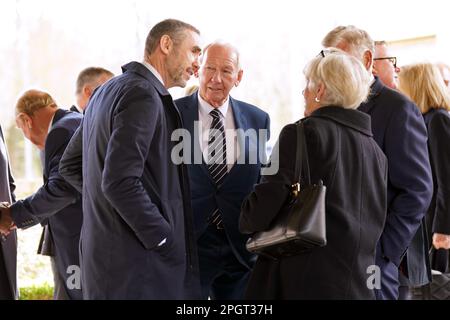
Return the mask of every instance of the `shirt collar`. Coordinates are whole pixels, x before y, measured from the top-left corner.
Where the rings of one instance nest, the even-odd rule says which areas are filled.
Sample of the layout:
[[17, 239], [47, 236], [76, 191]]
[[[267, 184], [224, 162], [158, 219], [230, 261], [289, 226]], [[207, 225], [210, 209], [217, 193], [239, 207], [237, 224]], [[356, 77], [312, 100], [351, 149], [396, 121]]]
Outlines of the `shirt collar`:
[[223, 117], [225, 118], [228, 110], [229, 104], [229, 97], [227, 97], [226, 101], [220, 107], [216, 108], [213, 107], [201, 97], [200, 93], [200, 89], [198, 92], [198, 98], [200, 110], [203, 112], [201, 113], [208, 114], [208, 116], [210, 112], [215, 109], [219, 110]]
[[162, 84], [164, 87], [164, 82], [161, 76], [157, 70], [150, 64], [147, 62], [145, 61], [141, 63], [148, 68], [152, 73]]
[[49, 123], [48, 132], [47, 130], [48, 134], [51, 130], [53, 125], [54, 118], [56, 114], [56, 111], [51, 118]]

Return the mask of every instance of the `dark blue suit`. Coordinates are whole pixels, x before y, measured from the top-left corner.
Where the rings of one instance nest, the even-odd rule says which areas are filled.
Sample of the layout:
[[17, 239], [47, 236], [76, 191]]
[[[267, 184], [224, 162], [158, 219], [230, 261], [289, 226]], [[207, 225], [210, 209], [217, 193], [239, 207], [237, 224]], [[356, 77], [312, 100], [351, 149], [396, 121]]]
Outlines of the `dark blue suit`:
[[[80, 266], [79, 259], [79, 241], [83, 216], [82, 212], [81, 197], [79, 193], [63, 179], [58, 170], [60, 161], [66, 147], [81, 121], [82, 115], [60, 109], [54, 115], [52, 126], [45, 141], [44, 158], [44, 185], [37, 190], [34, 194], [23, 200], [19, 200], [11, 206], [11, 213], [14, 221], [18, 228], [27, 228], [39, 222], [43, 225], [48, 225], [53, 240], [52, 244], [56, 264], [60, 277], [65, 280], [75, 274], [70, 268], [68, 273], [68, 266]], [[82, 299], [81, 289], [72, 287], [68, 288], [64, 280], [65, 290], [71, 299]], [[77, 282], [69, 280], [70, 285]]]
[[[203, 298], [207, 298], [208, 294], [217, 299], [237, 299], [242, 298], [248, 279], [248, 275], [254, 264], [255, 257], [246, 250], [245, 246], [248, 236], [240, 233], [238, 229], [238, 224], [242, 202], [260, 179], [261, 160], [258, 151], [265, 155], [265, 148], [268, 137], [270, 122], [268, 114], [254, 106], [230, 97], [230, 106], [233, 112], [236, 129], [246, 130], [251, 129], [258, 130], [265, 129], [268, 136], [261, 139], [262, 144], [258, 146], [259, 138], [245, 138], [238, 133], [238, 142], [240, 150], [240, 158], [233, 166], [220, 187], [216, 187], [201, 154], [198, 135], [194, 135], [194, 122], [199, 120], [198, 92], [175, 101], [183, 118], [183, 125], [190, 132], [192, 153], [191, 162], [188, 166], [195, 228], [199, 249], [200, 270]], [[208, 224], [208, 219], [216, 208], [221, 212], [225, 231], [222, 235], [215, 227]], [[257, 156], [254, 164], [250, 164], [251, 153]], [[195, 163], [195, 158], [200, 159], [200, 163]], [[198, 155], [194, 154], [196, 149]]]
[[[377, 263], [381, 269], [381, 295], [378, 291], [378, 298], [389, 299], [396, 299], [398, 295], [398, 267], [409, 246], [416, 246], [423, 247], [423, 242], [411, 243], [414, 236], [420, 227], [431, 200], [433, 186], [427, 144], [427, 133], [423, 118], [417, 106], [403, 95], [383, 85], [379, 79], [375, 78], [368, 101], [360, 106], [358, 109], [371, 115], [374, 139], [386, 155], [388, 160], [388, 207], [386, 223], [377, 248]], [[410, 280], [420, 280], [428, 275], [423, 268], [408, 268]], [[417, 265], [418, 261], [410, 261], [406, 264], [410, 266]], [[417, 234], [421, 235], [422, 229]]]
[[[90, 99], [82, 124], [70, 143], [61, 162], [60, 173], [82, 193], [84, 217], [81, 239], [82, 282], [84, 299], [176, 299], [199, 298], [198, 265], [193, 236], [191, 230], [192, 224], [187, 174], [184, 165], [176, 165], [171, 158], [171, 151], [175, 143], [171, 141], [171, 135], [174, 130], [181, 127], [181, 119], [169, 93], [160, 81], [142, 63], [132, 62], [122, 67], [123, 73], [99, 88]], [[159, 246], [165, 238], [165, 243]]]
[[[17, 237], [15, 229], [8, 236], [3, 239], [0, 239], [0, 300], [9, 300], [18, 298], [17, 279]], [[5, 142], [2, 130], [0, 125], [0, 202], [15, 202], [14, 192], [15, 188], [14, 180], [11, 173]]]

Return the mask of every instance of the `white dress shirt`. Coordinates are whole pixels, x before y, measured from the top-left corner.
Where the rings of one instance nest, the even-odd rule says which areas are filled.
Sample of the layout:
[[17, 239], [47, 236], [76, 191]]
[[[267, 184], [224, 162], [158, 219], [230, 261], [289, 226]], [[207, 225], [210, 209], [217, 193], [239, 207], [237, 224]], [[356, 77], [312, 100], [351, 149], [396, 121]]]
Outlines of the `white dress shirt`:
[[149, 69], [156, 78], [161, 82], [163, 86], [165, 86], [162, 77], [156, 69], [150, 64], [145, 61], [141, 63]]
[[198, 93], [199, 108], [198, 106], [199, 114], [199, 134], [200, 132], [199, 139], [200, 149], [202, 152], [205, 162], [207, 161], [209, 132], [213, 118], [209, 113], [214, 109], [219, 109], [225, 130], [226, 147], [227, 165], [227, 170], [229, 173], [239, 156], [239, 149], [233, 112], [233, 111], [230, 105], [229, 97], [220, 107], [216, 108], [213, 107], [200, 96], [200, 93]]

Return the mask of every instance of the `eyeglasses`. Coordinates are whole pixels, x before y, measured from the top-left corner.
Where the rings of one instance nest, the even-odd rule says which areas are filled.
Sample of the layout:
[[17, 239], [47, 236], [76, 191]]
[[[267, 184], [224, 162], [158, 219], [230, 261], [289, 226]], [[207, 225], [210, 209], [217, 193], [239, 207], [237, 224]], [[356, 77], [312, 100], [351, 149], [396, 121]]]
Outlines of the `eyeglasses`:
[[389, 60], [392, 64], [395, 67], [393, 68], [397, 68], [397, 58], [395, 57], [379, 57], [381, 58], [376, 58], [372, 59], [375, 61], [380, 60]]

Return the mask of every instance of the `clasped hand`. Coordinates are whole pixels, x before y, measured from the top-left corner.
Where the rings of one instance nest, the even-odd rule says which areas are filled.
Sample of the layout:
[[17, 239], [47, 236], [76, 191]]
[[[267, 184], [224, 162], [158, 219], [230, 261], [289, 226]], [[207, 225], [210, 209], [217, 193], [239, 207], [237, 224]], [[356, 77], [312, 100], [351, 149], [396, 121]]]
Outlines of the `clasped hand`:
[[3, 236], [7, 236], [12, 230], [16, 228], [16, 227], [11, 217], [10, 210], [10, 204], [6, 202], [1, 202], [0, 205], [0, 234]]

